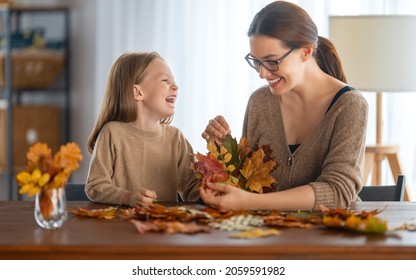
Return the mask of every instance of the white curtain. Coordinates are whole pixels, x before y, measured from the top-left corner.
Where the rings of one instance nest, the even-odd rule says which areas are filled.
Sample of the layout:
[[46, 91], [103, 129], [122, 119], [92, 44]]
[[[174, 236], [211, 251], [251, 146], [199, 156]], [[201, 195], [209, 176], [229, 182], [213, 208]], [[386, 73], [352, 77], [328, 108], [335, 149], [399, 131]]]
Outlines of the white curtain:
[[[180, 90], [173, 124], [181, 129], [196, 151], [206, 152], [205, 142], [200, 136], [209, 119], [221, 114], [225, 116], [229, 122], [234, 136], [239, 138], [246, 104], [250, 93], [262, 83], [248, 66], [243, 57], [249, 52], [248, 40], [246, 34], [251, 19], [258, 10], [270, 1], [212, 0], [183, 0], [177, 1], [157, 0], [153, 1], [143, 0], [132, 0], [116, 1], [106, 0], [97, 2], [98, 31], [96, 60], [99, 64], [96, 78], [98, 96], [103, 94], [107, 75], [111, 65], [120, 54], [131, 51], [157, 51], [165, 58], [171, 67]], [[101, 103], [96, 103], [96, 111]]]
[[[94, 110], [97, 115], [100, 106], [109, 69], [116, 58], [124, 52], [139, 51], [157, 51], [165, 58], [171, 67], [179, 87], [179, 95], [173, 124], [181, 129], [196, 151], [206, 152], [205, 142], [200, 136], [209, 119], [219, 114], [224, 115], [229, 122], [234, 136], [240, 138], [245, 107], [250, 93], [264, 83], [246, 63], [243, 57], [250, 51], [246, 34], [254, 14], [272, 0], [152, 0], [124, 0], [120, 1], [102, 0], [97, 2], [96, 81], [96, 104]], [[415, 185], [416, 175], [413, 167], [416, 156], [416, 126], [410, 121], [415, 119], [414, 105], [416, 100], [416, 94], [388, 94], [386, 98], [385, 134], [386, 143], [400, 144], [402, 161], [409, 183]], [[317, 25], [321, 35], [327, 36], [328, 15], [389, 14], [416, 14], [416, 3], [411, 0], [386, 0], [382, 1], [362, 0], [339, 1], [335, 0], [321, 0], [305, 1], [293, 1], [307, 10]], [[364, 93], [370, 105], [369, 120], [368, 143], [375, 143], [375, 96], [371, 93]]]
[[[413, 200], [416, 200], [416, 170], [414, 167], [416, 159], [416, 122], [412, 121], [416, 118], [416, 113], [414, 107], [416, 103], [416, 92], [410, 93], [385, 93], [383, 103], [383, 119], [386, 121], [383, 124], [383, 139], [385, 144], [394, 145], [399, 145], [399, 155], [408, 185], [411, 187], [410, 192]], [[362, 0], [338, 1], [334, 0], [330, 0], [330, 6], [329, 13], [332, 15], [416, 15], [416, 2], [411, 0], [386, 0], [382, 1]], [[367, 145], [375, 144], [376, 140], [376, 100], [376, 96], [374, 92], [365, 92], [364, 94], [369, 104], [369, 120], [367, 134]], [[387, 161], [384, 161], [384, 181], [390, 184], [394, 184], [394, 179], [387, 165]], [[399, 42], [397, 46], [397, 51], [401, 51]], [[415, 36], [415, 34], [409, 34], [409, 36]], [[385, 54], [389, 56], [395, 54]]]

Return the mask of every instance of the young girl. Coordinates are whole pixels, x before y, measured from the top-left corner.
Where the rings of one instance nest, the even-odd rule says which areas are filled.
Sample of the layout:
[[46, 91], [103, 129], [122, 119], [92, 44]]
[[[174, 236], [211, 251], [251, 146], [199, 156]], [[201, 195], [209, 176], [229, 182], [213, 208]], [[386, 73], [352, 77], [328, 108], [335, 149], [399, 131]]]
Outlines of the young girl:
[[172, 119], [178, 89], [169, 66], [156, 52], [149, 53], [131, 53], [120, 56], [114, 64], [109, 75], [104, 99], [100, 114], [90, 135], [87, 144], [88, 150], [92, 155], [85, 191], [91, 200], [97, 202], [124, 205], [134, 207], [151, 205], [155, 200], [162, 201], [176, 201], [177, 192], [183, 201], [195, 201], [200, 197], [197, 188], [197, 182], [190, 167], [193, 153], [191, 146], [180, 131], [169, 124]]

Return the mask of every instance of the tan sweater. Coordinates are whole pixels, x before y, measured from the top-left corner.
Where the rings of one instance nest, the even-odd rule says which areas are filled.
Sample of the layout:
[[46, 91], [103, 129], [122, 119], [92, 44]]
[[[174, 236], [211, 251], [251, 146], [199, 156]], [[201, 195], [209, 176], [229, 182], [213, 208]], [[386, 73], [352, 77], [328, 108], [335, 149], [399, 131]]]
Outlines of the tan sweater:
[[92, 156], [85, 190], [89, 198], [93, 201], [120, 205], [123, 194], [128, 191], [136, 191], [140, 188], [146, 188], [156, 191], [158, 201], [176, 201], [177, 191], [185, 201], [196, 201], [199, 197], [198, 184], [190, 167], [193, 153], [191, 146], [180, 131], [172, 125], [162, 125], [162, 132], [148, 132], [137, 129], [131, 123], [109, 122], [102, 129], [97, 140]]
[[278, 190], [284, 190], [308, 184], [312, 186], [316, 196], [315, 209], [322, 205], [332, 208], [348, 206], [352, 201], [359, 200], [357, 195], [363, 184], [362, 180], [368, 105], [363, 96], [357, 91], [349, 91], [340, 96], [318, 125], [292, 155], [287, 145], [296, 143], [287, 143], [285, 133], [279, 101], [279, 97], [272, 94], [266, 85], [254, 92], [250, 98], [246, 111], [243, 129], [243, 133], [251, 143], [270, 144], [274, 158], [278, 164], [278, 168], [271, 173], [278, 183]]

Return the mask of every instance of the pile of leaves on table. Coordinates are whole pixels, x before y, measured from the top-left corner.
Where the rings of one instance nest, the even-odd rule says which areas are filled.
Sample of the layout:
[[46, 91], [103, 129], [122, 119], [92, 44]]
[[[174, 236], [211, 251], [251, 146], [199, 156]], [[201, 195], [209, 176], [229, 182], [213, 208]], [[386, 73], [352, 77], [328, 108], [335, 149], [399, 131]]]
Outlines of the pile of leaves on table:
[[288, 212], [266, 211], [233, 211], [221, 212], [211, 208], [200, 205], [192, 205], [167, 207], [156, 203], [152, 207], [126, 208], [109, 207], [102, 209], [89, 210], [81, 208], [69, 211], [77, 215], [86, 217], [110, 219], [122, 219], [131, 222], [136, 228], [139, 233], [158, 232], [170, 234], [177, 233], [191, 234], [209, 232], [213, 230], [230, 231], [235, 232], [229, 236], [235, 238], [255, 238], [272, 235], [278, 235], [281, 228], [301, 228], [322, 227], [354, 231], [355, 232], [384, 234], [388, 229], [387, 222], [376, 216], [379, 212], [378, 210], [359, 212], [347, 209], [329, 209], [322, 207], [322, 212]]

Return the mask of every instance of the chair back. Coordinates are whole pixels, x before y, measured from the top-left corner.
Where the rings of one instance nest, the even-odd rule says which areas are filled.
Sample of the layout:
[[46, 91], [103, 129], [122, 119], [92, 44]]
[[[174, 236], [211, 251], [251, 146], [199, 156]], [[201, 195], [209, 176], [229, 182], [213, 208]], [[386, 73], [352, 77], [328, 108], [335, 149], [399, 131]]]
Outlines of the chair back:
[[66, 197], [67, 201], [90, 201], [90, 200], [86, 194], [84, 188], [85, 188], [85, 184], [81, 183], [67, 183], [65, 190], [66, 192]]
[[364, 186], [358, 195], [362, 201], [403, 201], [404, 196], [405, 176], [400, 174], [397, 179], [397, 185], [377, 186]]

